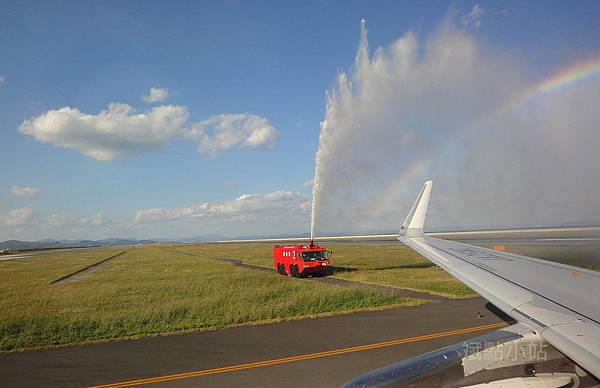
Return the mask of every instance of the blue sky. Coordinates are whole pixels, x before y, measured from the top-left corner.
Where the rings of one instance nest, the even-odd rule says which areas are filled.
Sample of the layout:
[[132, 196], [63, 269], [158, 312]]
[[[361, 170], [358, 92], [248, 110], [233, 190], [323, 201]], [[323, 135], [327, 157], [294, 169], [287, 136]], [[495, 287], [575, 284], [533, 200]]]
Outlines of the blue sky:
[[[499, 50], [525, 64], [532, 79], [600, 50], [599, 6], [597, 2], [404, 2], [392, 1], [294, 2], [290, 1], [138, 2], [33, 2], [3, 2], [0, 17], [0, 121], [2, 151], [0, 155], [0, 240], [12, 238], [31, 240], [45, 238], [164, 237], [175, 238], [205, 234], [241, 235], [307, 232], [309, 218], [310, 187], [304, 183], [312, 178], [321, 120], [325, 111], [325, 91], [331, 88], [339, 71], [351, 69], [359, 42], [359, 23], [365, 17], [369, 28], [369, 47], [386, 46], [410, 30], [421, 36], [432, 35], [446, 19], [475, 37], [491, 50]], [[78, 134], [85, 120], [63, 125], [57, 135], [56, 122], [37, 122], [20, 131], [24, 122], [67, 107], [79, 110], [74, 116], [97, 115], [113, 103], [127, 103], [132, 111], [123, 115], [146, 114], [160, 106], [182, 107], [186, 112], [166, 112], [171, 119], [186, 119], [156, 138], [144, 132], [153, 119], [128, 135], [130, 121], [116, 123], [110, 134]], [[213, 135], [218, 124], [227, 127], [230, 118], [237, 137], [224, 146]], [[146, 103], [141, 99], [152, 87], [166, 90], [165, 100]], [[105, 156], [92, 157], [83, 148], [97, 150], [100, 143]], [[483, 11], [476, 19], [466, 19], [476, 5]], [[95, 123], [86, 128], [98, 129], [103, 123]], [[118, 153], [106, 154], [106, 149], [119, 149]], [[122, 140], [130, 145], [114, 146]]]

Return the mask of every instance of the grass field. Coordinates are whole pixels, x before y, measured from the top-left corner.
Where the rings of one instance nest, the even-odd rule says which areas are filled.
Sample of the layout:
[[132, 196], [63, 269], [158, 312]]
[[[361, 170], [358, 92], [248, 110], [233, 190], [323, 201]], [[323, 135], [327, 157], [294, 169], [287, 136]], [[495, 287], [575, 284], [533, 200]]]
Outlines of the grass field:
[[[31, 258], [0, 262], [0, 351], [19, 350], [177, 332], [212, 329], [245, 324], [260, 323], [403, 305], [416, 305], [423, 302], [410, 299], [404, 299], [367, 290], [347, 289], [320, 283], [286, 278], [274, 273], [265, 273], [237, 267], [229, 264], [176, 253], [174, 248], [152, 247], [142, 247], [60, 252]], [[54, 280], [121, 251], [128, 250], [126, 254], [108, 262], [89, 277], [65, 284], [49, 284]], [[223, 256], [223, 248], [213, 245], [193, 249], [203, 251], [207, 257]], [[244, 252], [252, 252], [247, 260], [258, 260], [264, 247], [245, 247]]]
[[[0, 351], [11, 351], [198, 330], [206, 330], [239, 325], [272, 322], [403, 305], [416, 305], [424, 301], [404, 299], [367, 290], [347, 289], [316, 282], [286, 278], [276, 274], [256, 271], [213, 260], [217, 258], [238, 258], [249, 264], [272, 268], [272, 243], [228, 243], [166, 246], [123, 247], [52, 252], [42, 256], [0, 262]], [[335, 268], [333, 277], [433, 293], [452, 298], [472, 297], [475, 293], [410, 249], [400, 244], [335, 244], [327, 247], [334, 251], [332, 263]], [[62, 284], [50, 284], [55, 280], [124, 250], [128, 252], [106, 263], [88, 277]], [[572, 265], [574, 259], [555, 249], [551, 253], [570, 259]], [[540, 257], [550, 254], [536, 249]], [[178, 252], [192, 253], [201, 257], [186, 255]]]
[[[335, 252], [331, 264], [337, 268], [333, 276], [345, 279], [433, 293], [451, 298], [460, 298], [476, 296], [474, 292], [455, 279], [409, 248], [399, 243], [395, 244], [344, 244], [332, 245], [328, 247]], [[180, 249], [208, 256], [238, 258], [247, 263], [272, 268], [272, 243], [250, 243], [244, 244], [226, 243], [224, 244], [212, 244], [186, 245]]]
[[[409, 248], [398, 243], [392, 244], [386, 242], [382, 244], [353, 244], [349, 243], [328, 245], [334, 253], [332, 264], [338, 269], [333, 276], [345, 279], [432, 293], [451, 298], [460, 298], [476, 296], [474, 292], [455, 279]], [[504, 244], [508, 252], [534, 257], [593, 270], [600, 271], [599, 248], [597, 244], [560, 246], [543, 244], [536, 245]], [[181, 248], [192, 252], [217, 257], [241, 258], [246, 263], [272, 268], [272, 251], [273, 243], [225, 243], [215, 244], [187, 245]], [[494, 243], [481, 243], [482, 247], [493, 248]]]

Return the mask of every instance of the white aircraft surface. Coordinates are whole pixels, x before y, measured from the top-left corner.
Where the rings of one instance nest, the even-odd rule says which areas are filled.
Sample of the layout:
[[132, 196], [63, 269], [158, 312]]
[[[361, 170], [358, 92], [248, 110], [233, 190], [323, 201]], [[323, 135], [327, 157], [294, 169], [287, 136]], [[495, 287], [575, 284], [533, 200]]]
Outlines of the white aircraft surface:
[[425, 235], [423, 229], [433, 182], [428, 181], [424, 185], [402, 226], [398, 239], [474, 290], [513, 319], [515, 324], [470, 340], [370, 372], [351, 381], [345, 386], [476, 387], [565, 387], [600, 386], [600, 273], [576, 267], [440, 239]]

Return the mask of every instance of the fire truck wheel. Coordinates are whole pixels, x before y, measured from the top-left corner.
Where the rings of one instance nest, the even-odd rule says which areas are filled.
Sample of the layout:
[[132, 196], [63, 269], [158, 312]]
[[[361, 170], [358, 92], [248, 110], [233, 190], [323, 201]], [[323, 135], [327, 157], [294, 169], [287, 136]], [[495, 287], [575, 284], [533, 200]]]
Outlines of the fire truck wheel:
[[290, 273], [292, 277], [299, 277], [298, 267], [295, 265], [291, 265], [290, 268]]
[[278, 263], [277, 268], [278, 273], [282, 275], [286, 275], [284, 265], [282, 263]]

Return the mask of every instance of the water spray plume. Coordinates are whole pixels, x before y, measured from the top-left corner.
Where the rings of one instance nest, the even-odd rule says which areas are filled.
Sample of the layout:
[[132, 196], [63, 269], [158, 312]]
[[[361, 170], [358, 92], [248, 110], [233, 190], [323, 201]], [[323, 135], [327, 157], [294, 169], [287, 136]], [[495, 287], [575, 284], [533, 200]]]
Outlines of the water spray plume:
[[[315, 169], [313, 181], [312, 192], [311, 218], [310, 237], [311, 245], [314, 240], [314, 236], [316, 215], [316, 207], [320, 185], [319, 183], [320, 161], [320, 157], [321, 147], [320, 145], [315, 158]], [[323, 131], [325, 125], [326, 127], [326, 122], [322, 122], [320, 131], [320, 139]], [[318, 143], [321, 144], [321, 138]]]
[[427, 37], [408, 32], [388, 46], [377, 48], [370, 55], [365, 21], [361, 20], [360, 42], [351, 72], [339, 72], [335, 86], [326, 93], [325, 117], [321, 125], [312, 192], [311, 240], [317, 231], [365, 232], [369, 228], [380, 231], [396, 229], [411, 202], [415, 191], [427, 177], [435, 179], [440, 195], [431, 204], [430, 226], [444, 228], [582, 224], [600, 221], [600, 159], [597, 124], [600, 120], [600, 57], [585, 55], [588, 60], [568, 65], [563, 69], [549, 69], [547, 77], [532, 76], [526, 69], [525, 61], [489, 47], [448, 20]]
[[[311, 219], [310, 234], [311, 244], [314, 239], [315, 228], [317, 213], [317, 203], [320, 191], [321, 163], [321, 157], [325, 152], [325, 142], [322, 135], [328, 131], [326, 119], [320, 125], [319, 147], [315, 159], [315, 168], [313, 181], [312, 194]], [[355, 61], [357, 67], [362, 66], [369, 60], [368, 45], [366, 23], [366, 19], [361, 19], [361, 35], [359, 49]], [[328, 102], [332, 101], [329, 93], [326, 93], [326, 95]], [[345, 77], [345, 74], [341, 73], [340, 77]], [[329, 104], [326, 108], [326, 112], [328, 110]]]

